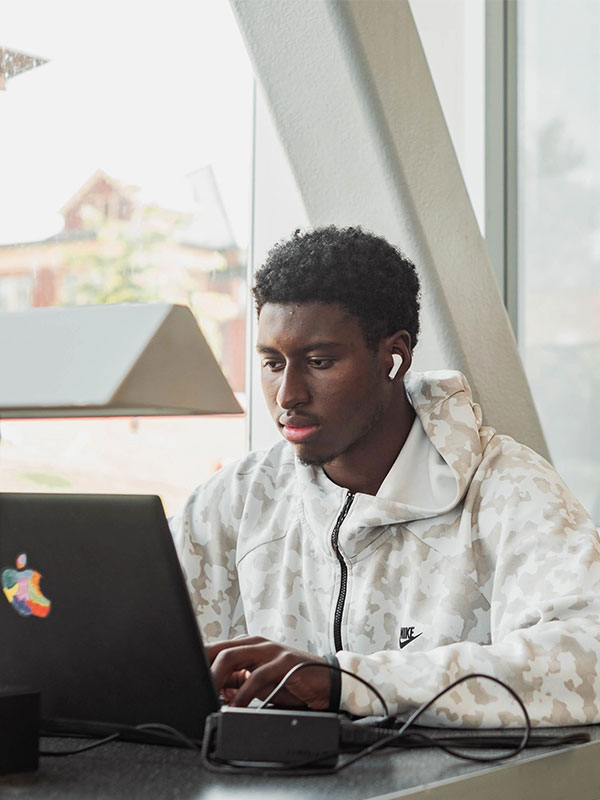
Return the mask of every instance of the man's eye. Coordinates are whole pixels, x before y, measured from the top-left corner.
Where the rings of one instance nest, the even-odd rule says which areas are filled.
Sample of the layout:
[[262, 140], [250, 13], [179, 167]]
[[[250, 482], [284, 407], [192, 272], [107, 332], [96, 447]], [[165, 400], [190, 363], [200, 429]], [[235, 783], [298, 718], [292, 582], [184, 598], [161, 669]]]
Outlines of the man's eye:
[[308, 360], [310, 365], [311, 366], [317, 369], [326, 369], [332, 366], [334, 363], [332, 359], [320, 358], [312, 358]]
[[267, 369], [271, 371], [277, 371], [283, 369], [283, 362], [278, 361], [274, 360], [264, 360], [263, 363], [263, 368]]

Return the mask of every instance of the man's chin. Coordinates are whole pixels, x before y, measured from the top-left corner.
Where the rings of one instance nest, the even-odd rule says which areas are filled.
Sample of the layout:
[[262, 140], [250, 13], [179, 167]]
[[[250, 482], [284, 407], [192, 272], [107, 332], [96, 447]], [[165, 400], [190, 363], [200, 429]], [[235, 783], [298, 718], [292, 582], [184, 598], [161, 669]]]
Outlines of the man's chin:
[[313, 453], [299, 452], [296, 449], [296, 456], [298, 460], [302, 465], [312, 467], [321, 467], [327, 465], [337, 457], [337, 455], [325, 455], [325, 456]]
[[319, 458], [311, 457], [306, 457], [298, 456], [298, 460], [303, 466], [312, 467], [319, 467], [329, 462], [324, 461]]

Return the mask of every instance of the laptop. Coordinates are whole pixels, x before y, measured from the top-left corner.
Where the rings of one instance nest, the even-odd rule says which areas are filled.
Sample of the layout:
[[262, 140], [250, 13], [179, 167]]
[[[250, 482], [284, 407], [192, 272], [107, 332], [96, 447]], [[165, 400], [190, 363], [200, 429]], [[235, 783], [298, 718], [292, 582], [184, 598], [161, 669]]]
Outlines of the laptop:
[[154, 723], [172, 726], [190, 738], [201, 739], [207, 715], [220, 708], [183, 575], [160, 499], [153, 496], [4, 493], [0, 495], [0, 641], [0, 686], [26, 686], [41, 691], [42, 728], [100, 735], [120, 727]]

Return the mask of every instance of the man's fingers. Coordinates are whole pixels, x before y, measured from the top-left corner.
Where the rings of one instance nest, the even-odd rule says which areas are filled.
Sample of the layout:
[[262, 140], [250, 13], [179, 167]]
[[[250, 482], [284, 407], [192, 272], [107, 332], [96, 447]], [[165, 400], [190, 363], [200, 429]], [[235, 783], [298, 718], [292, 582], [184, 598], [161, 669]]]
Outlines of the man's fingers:
[[[324, 659], [303, 653], [259, 637], [247, 637], [210, 645], [211, 671], [216, 690], [220, 692], [226, 691], [226, 696], [236, 706], [246, 706], [255, 697], [265, 698], [294, 666], [302, 662], [311, 661], [326, 663]], [[290, 677], [284, 688], [279, 691], [275, 699], [279, 702], [294, 706], [307, 705], [315, 709], [328, 708], [331, 682], [328, 669], [307, 667]]]
[[[287, 673], [297, 662], [282, 655], [277, 658], [258, 667], [250, 673], [249, 677], [239, 689], [231, 704], [235, 706], [246, 706], [256, 697], [263, 699], [272, 691]], [[274, 699], [289, 705], [304, 705], [295, 695], [283, 687]]]
[[229, 681], [233, 674], [242, 670], [253, 672], [256, 668], [272, 659], [274, 655], [274, 650], [277, 646], [263, 639], [254, 642], [247, 642], [243, 645], [240, 640], [235, 640], [235, 646], [220, 648], [219, 651], [210, 655], [212, 662], [211, 671], [216, 690], [220, 691], [226, 686], [230, 685]]
[[251, 674], [248, 670], [244, 669], [235, 672], [231, 674], [227, 680], [226, 684], [224, 685], [223, 690], [228, 689], [237, 689], [242, 686]]
[[212, 664], [215, 658], [224, 650], [239, 647], [263, 643], [269, 641], [262, 637], [254, 636], [241, 636], [234, 639], [221, 641], [206, 645], [205, 648], [210, 663]]
[[228, 680], [226, 685], [221, 689], [221, 695], [226, 703], [231, 703], [236, 696], [238, 690], [244, 683], [248, 679], [251, 674], [248, 670], [240, 670], [240, 671], [233, 673]]

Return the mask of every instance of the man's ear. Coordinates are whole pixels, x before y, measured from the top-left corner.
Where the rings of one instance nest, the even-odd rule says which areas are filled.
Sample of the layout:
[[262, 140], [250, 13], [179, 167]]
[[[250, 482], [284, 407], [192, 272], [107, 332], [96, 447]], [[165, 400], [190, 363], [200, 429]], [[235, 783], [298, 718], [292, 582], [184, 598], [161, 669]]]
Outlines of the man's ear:
[[385, 370], [390, 380], [396, 380], [399, 376], [401, 379], [411, 366], [412, 358], [411, 335], [405, 330], [401, 330], [381, 341], [380, 348], [384, 361]]

